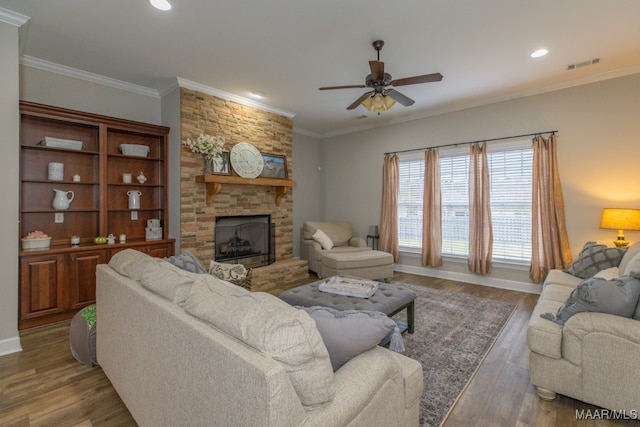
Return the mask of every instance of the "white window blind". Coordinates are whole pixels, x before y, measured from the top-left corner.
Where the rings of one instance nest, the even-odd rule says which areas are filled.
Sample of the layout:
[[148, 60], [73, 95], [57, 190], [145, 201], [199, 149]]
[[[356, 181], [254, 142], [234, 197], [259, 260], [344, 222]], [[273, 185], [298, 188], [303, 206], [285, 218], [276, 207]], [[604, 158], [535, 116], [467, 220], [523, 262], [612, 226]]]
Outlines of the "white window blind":
[[[494, 238], [493, 251], [493, 260], [529, 262], [531, 252], [531, 209], [532, 161], [533, 151], [528, 143], [519, 142], [489, 146], [488, 163], [490, 172], [492, 225]], [[454, 153], [441, 152], [440, 162], [442, 201], [442, 255], [468, 256], [469, 216], [468, 176], [469, 158], [468, 152], [461, 153]], [[400, 159], [400, 184], [398, 206], [399, 232], [399, 243], [402, 248], [415, 250], [421, 248], [422, 223], [422, 206], [424, 175], [424, 160], [414, 158]]]
[[399, 172], [400, 178], [398, 200], [398, 207], [399, 247], [421, 249], [422, 237], [422, 222], [424, 178], [424, 160], [412, 159], [414, 160], [400, 161], [399, 166]]
[[469, 217], [469, 187], [468, 183], [469, 167], [469, 154], [464, 154], [445, 157], [441, 155], [440, 161], [441, 179], [442, 209], [442, 253], [446, 255], [457, 255], [464, 256], [468, 255]]

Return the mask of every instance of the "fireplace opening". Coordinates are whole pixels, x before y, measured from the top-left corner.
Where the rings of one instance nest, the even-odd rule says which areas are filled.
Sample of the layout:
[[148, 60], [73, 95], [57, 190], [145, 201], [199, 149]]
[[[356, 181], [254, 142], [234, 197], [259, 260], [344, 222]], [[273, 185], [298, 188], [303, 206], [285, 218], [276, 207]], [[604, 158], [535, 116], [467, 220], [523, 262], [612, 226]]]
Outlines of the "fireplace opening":
[[215, 244], [215, 260], [219, 262], [243, 264], [246, 268], [251, 268], [269, 265], [275, 262], [275, 224], [272, 224], [270, 215], [254, 215], [252, 216], [226, 216], [216, 217], [214, 246]]

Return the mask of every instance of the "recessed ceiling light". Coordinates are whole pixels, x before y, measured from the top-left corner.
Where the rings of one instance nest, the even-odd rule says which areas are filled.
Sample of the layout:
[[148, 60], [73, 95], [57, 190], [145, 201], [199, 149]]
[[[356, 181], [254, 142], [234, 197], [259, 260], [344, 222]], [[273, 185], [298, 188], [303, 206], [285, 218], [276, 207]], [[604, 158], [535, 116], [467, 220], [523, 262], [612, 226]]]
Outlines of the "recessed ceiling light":
[[548, 50], [543, 48], [544, 49], [539, 49], [530, 54], [530, 57], [535, 58], [543, 57], [544, 56], [548, 54]]
[[169, 2], [168, 0], [149, 0], [150, 4], [154, 7], [158, 9], [163, 11], [167, 11], [171, 10], [172, 6]]
[[253, 96], [260, 99], [265, 97], [266, 96], [265, 92], [261, 91], [252, 91], [251, 94]]

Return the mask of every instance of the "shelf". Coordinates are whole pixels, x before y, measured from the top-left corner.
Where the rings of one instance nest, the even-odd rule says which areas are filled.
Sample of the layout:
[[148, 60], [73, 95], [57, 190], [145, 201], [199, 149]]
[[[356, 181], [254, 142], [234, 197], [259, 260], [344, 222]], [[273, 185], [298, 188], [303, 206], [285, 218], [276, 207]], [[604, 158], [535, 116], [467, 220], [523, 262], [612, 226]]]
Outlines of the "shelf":
[[268, 186], [276, 188], [276, 198], [275, 203], [279, 204], [281, 200], [291, 189], [297, 185], [295, 181], [286, 179], [266, 178], [244, 178], [235, 176], [221, 175], [201, 175], [196, 177], [196, 182], [206, 184], [207, 192], [206, 203], [212, 203], [216, 194], [220, 192], [223, 184], [240, 185]]

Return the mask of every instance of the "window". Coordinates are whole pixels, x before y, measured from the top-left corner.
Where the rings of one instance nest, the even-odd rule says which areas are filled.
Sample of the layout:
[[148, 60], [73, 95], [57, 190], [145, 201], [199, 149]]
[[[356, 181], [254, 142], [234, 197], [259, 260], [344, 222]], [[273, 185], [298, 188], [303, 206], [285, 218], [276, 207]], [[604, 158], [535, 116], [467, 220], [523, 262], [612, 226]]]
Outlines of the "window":
[[[493, 248], [493, 260], [529, 262], [531, 253], [531, 199], [533, 151], [528, 141], [513, 143], [489, 145], [488, 161], [491, 187], [491, 206], [494, 241]], [[441, 151], [440, 156], [442, 202], [442, 255], [468, 256], [469, 214], [468, 178], [469, 158], [467, 150], [463, 152], [459, 150]], [[415, 156], [400, 159], [400, 183], [398, 205], [399, 243], [403, 250], [416, 250], [421, 248], [422, 224], [422, 206], [424, 175], [424, 160]]]

